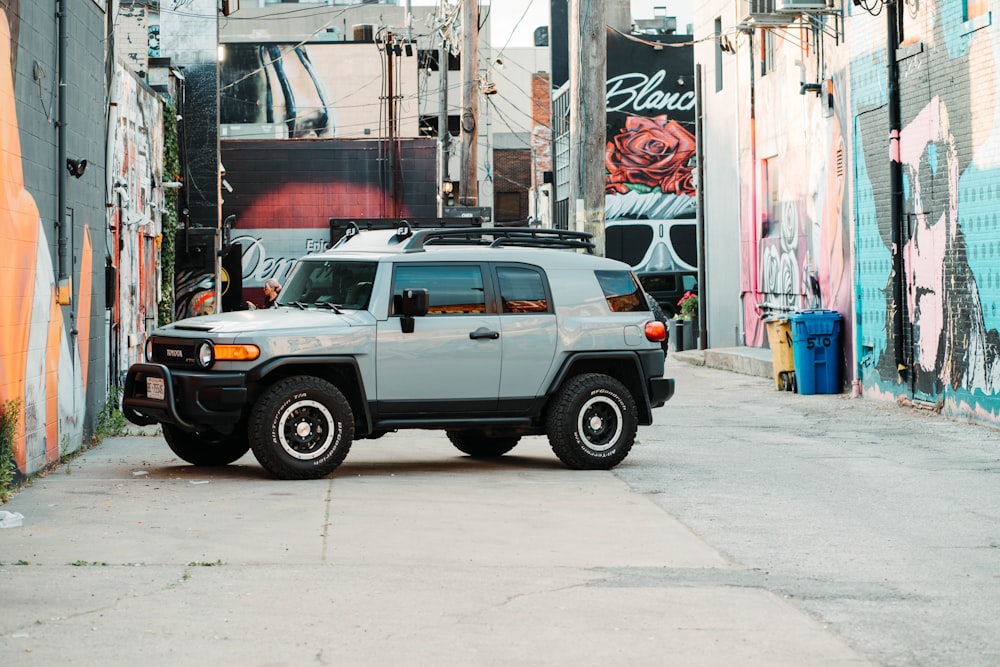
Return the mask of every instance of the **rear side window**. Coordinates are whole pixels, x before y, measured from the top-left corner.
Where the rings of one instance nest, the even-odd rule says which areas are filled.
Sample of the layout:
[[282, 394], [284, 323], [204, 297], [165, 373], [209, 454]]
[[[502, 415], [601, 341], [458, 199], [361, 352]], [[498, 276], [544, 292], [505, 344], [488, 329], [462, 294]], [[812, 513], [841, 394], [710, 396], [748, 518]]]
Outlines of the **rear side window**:
[[427, 289], [429, 293], [429, 306], [428, 315], [479, 314], [486, 312], [486, 300], [482, 268], [478, 265], [400, 265], [396, 267], [394, 290], [394, 304], [401, 297], [403, 290], [408, 288]]
[[543, 278], [537, 270], [525, 267], [499, 266], [497, 270], [503, 313], [537, 313], [551, 312]]
[[594, 271], [612, 312], [648, 311], [649, 307], [638, 282], [630, 271]]

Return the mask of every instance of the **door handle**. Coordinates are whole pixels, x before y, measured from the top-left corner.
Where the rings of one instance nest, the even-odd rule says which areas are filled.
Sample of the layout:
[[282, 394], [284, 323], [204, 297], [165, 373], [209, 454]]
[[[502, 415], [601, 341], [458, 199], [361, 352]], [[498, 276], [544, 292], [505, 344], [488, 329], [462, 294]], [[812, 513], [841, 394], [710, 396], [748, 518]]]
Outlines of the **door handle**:
[[480, 327], [480, 328], [469, 333], [469, 338], [473, 340], [482, 339], [488, 339], [495, 340], [499, 338], [500, 336], [499, 332], [490, 330], [484, 327]]

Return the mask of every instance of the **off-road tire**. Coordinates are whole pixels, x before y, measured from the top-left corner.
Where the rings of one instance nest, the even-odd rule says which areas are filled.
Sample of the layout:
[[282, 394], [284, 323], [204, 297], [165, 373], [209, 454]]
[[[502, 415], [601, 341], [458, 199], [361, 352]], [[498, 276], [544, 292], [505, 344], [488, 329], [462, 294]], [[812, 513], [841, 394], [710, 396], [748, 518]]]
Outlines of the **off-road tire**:
[[250, 448], [245, 427], [236, 429], [232, 434], [226, 435], [211, 432], [199, 433], [185, 431], [171, 424], [161, 424], [164, 438], [172, 452], [186, 462], [194, 465], [215, 467], [229, 465], [244, 456]]
[[521, 435], [492, 433], [481, 429], [472, 430], [450, 430], [446, 431], [447, 436], [453, 445], [460, 451], [474, 458], [490, 458], [502, 456], [514, 448], [518, 444]]
[[277, 382], [263, 392], [251, 411], [249, 426], [250, 447], [261, 466], [275, 477], [288, 480], [319, 479], [329, 474], [343, 462], [353, 442], [354, 418], [348, 401], [337, 387], [323, 379], [307, 376], [293, 376]]
[[635, 401], [625, 386], [613, 377], [595, 373], [587, 373], [567, 379], [552, 399], [547, 415], [546, 428], [551, 448], [559, 459], [569, 468], [585, 470], [604, 470], [611, 469], [625, 459], [633, 445], [637, 431], [638, 419]]

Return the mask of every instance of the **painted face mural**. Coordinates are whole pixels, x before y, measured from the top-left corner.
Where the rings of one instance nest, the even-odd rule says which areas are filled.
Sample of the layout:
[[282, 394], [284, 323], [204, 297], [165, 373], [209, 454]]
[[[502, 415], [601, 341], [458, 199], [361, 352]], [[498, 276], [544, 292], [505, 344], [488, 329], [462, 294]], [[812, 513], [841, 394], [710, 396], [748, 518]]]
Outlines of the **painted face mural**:
[[916, 390], [935, 394], [946, 384], [956, 389], [994, 391], [1000, 386], [1000, 366], [995, 345], [989, 343], [976, 280], [969, 266], [965, 238], [959, 226], [958, 205], [960, 168], [955, 138], [952, 133], [947, 106], [935, 96], [901, 132], [900, 157], [904, 172], [904, 196], [907, 202], [907, 235], [903, 248], [907, 322], [911, 326]]

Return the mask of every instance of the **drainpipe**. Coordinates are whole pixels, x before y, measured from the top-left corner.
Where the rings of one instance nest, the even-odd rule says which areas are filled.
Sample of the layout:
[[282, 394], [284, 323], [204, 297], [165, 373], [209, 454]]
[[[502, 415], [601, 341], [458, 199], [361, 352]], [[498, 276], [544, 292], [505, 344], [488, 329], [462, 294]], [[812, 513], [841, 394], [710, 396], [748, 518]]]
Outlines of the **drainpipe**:
[[68, 173], [67, 168], [66, 123], [66, 56], [68, 49], [67, 20], [66, 0], [58, 0], [57, 13], [58, 49], [57, 59], [58, 77], [57, 138], [57, 161], [56, 170], [58, 175], [57, 190], [57, 245], [58, 279], [57, 299], [60, 305], [71, 305], [71, 280], [68, 266], [67, 249], [69, 233], [66, 209], [66, 194]]
[[699, 311], [698, 315], [699, 331], [698, 330], [699, 349], [704, 350], [708, 348], [707, 304], [708, 288], [706, 282], [707, 268], [706, 264], [705, 231], [705, 165], [703, 111], [702, 64], [696, 64], [695, 89], [696, 118], [695, 122], [697, 190], [697, 225], [696, 230], [698, 261]]
[[903, 238], [902, 227], [903, 192], [900, 145], [901, 120], [898, 64], [896, 58], [896, 48], [898, 44], [898, 30], [897, 26], [898, 14], [896, 0], [887, 0], [885, 5], [887, 20], [887, 76], [890, 164], [890, 215], [892, 250], [892, 280], [894, 353], [897, 371], [901, 376], [907, 373], [904, 351], [903, 328], [903, 272], [902, 249]]

